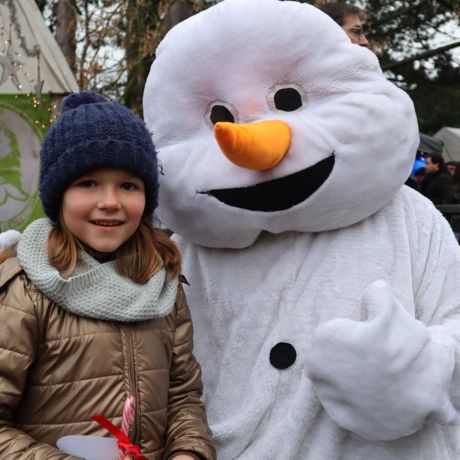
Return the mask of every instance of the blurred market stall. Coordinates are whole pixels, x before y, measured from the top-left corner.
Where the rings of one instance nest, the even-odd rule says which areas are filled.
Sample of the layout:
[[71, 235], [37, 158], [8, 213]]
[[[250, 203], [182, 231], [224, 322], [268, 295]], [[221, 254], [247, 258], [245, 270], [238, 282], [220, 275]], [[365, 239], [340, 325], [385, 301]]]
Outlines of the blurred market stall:
[[72, 73], [46, 24], [34, 0], [0, 0], [0, 230], [15, 229], [21, 230], [34, 219], [40, 216], [42, 212], [38, 196], [39, 152], [40, 144], [47, 129], [54, 118], [61, 99], [69, 92], [78, 91], [78, 86]]

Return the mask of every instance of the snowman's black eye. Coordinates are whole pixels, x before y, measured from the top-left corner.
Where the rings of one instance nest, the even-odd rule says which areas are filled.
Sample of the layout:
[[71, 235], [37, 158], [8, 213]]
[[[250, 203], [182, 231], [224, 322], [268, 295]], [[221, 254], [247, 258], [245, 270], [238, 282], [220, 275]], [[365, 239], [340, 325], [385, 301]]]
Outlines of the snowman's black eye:
[[277, 91], [274, 95], [274, 102], [276, 109], [288, 112], [294, 111], [301, 107], [302, 107], [302, 97], [300, 93], [294, 88], [282, 88]]
[[234, 117], [233, 115], [228, 108], [223, 105], [214, 105], [211, 110], [210, 117], [211, 123], [215, 124], [218, 122], [229, 122], [234, 123]]

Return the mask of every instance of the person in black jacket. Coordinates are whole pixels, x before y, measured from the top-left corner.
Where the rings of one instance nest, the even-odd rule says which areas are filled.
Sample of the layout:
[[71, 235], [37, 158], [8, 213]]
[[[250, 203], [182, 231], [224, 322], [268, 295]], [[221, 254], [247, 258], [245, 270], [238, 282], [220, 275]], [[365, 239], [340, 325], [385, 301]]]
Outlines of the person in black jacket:
[[445, 169], [445, 163], [443, 158], [440, 154], [433, 153], [425, 155], [426, 162], [425, 166], [426, 174], [425, 178], [422, 184], [422, 194], [431, 200], [435, 204], [443, 204], [448, 203], [452, 192], [452, 179]]

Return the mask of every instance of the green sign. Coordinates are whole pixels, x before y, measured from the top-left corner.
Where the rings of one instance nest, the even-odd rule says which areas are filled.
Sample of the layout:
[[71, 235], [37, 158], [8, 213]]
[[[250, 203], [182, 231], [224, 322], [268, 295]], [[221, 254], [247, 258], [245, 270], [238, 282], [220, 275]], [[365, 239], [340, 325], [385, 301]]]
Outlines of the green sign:
[[51, 95], [43, 95], [41, 103], [37, 105], [36, 100], [32, 95], [10, 95], [0, 94], [0, 230], [15, 229], [22, 231], [29, 223], [38, 218], [44, 216], [38, 195], [39, 167], [39, 157], [40, 145], [50, 124], [52, 100]]

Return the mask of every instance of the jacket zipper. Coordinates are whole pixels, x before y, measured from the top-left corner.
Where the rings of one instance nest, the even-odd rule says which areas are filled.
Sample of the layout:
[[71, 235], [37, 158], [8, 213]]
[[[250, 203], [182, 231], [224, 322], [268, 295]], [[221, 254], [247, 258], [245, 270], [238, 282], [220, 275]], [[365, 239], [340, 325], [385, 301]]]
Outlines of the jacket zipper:
[[135, 415], [132, 427], [130, 431], [131, 439], [134, 444], [138, 444], [140, 436], [140, 420], [139, 397], [137, 381], [136, 377], [137, 373], [134, 348], [134, 339], [132, 329], [128, 326], [126, 326], [125, 333], [127, 348], [128, 381], [129, 385], [130, 393], [135, 399]]

